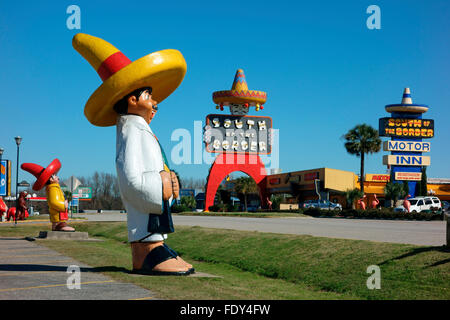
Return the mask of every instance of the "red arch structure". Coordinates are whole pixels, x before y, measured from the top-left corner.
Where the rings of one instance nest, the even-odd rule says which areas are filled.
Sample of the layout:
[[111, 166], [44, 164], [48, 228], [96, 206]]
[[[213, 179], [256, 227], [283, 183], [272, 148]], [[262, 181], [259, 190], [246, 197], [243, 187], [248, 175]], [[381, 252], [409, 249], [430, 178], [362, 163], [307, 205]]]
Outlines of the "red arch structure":
[[208, 212], [210, 206], [214, 205], [214, 199], [218, 188], [220, 184], [225, 178], [229, 174], [236, 171], [242, 171], [254, 179], [259, 188], [262, 207], [267, 207], [266, 177], [267, 175], [265, 167], [258, 154], [221, 153], [215, 160], [210, 170], [206, 187], [205, 206], [205, 212]]

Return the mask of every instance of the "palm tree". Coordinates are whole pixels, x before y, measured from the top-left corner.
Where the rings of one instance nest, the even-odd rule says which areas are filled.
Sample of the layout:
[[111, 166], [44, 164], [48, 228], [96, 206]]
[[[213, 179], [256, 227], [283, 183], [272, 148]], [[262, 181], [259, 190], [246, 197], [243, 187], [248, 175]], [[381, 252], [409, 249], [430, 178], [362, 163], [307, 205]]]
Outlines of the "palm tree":
[[369, 125], [365, 124], [360, 124], [351, 129], [342, 137], [346, 139], [345, 146], [348, 153], [353, 154], [361, 158], [360, 175], [360, 189], [364, 194], [364, 162], [365, 154], [375, 153], [380, 151], [381, 147], [381, 140], [379, 137], [378, 131]]
[[253, 194], [258, 192], [258, 188], [255, 182], [252, 178], [248, 177], [241, 177], [235, 180], [235, 190], [236, 192], [244, 195], [244, 199], [245, 211], [247, 211], [247, 197], [249, 194]]
[[418, 195], [421, 196], [427, 196], [427, 183], [426, 166], [422, 167], [422, 176], [421, 180], [418, 184]]
[[349, 189], [345, 191], [346, 200], [347, 204], [347, 208], [351, 206], [352, 209], [355, 209], [355, 200], [360, 198], [363, 196], [363, 192], [360, 190], [356, 188], [354, 189]]
[[[405, 196], [405, 188], [403, 184], [399, 183], [388, 182], [385, 187], [384, 191], [386, 198], [386, 199], [393, 200], [395, 204], [399, 198], [401, 198]], [[392, 203], [391, 201], [391, 205], [392, 207]]]

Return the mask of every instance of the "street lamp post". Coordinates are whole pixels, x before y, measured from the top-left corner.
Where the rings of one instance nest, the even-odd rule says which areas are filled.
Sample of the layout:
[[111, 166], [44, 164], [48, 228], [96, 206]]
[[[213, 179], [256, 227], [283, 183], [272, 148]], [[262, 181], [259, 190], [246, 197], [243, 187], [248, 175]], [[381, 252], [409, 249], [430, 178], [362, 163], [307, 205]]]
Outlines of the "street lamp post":
[[15, 225], [17, 225], [17, 213], [19, 204], [18, 199], [19, 199], [18, 194], [18, 184], [19, 166], [19, 147], [22, 140], [23, 139], [19, 136], [18, 135], [15, 139], [17, 146], [17, 154], [16, 173], [16, 202], [15, 221]]

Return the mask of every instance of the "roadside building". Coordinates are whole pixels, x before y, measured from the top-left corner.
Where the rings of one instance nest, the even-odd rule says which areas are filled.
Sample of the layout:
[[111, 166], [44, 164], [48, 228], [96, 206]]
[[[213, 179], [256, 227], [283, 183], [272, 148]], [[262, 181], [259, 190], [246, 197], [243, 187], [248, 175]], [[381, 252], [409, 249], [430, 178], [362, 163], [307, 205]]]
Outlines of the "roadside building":
[[450, 179], [438, 178], [428, 178], [427, 181], [427, 186], [428, 192], [430, 195], [437, 196], [441, 201], [443, 200], [450, 201]]
[[292, 197], [285, 197], [287, 203], [296, 203], [320, 198], [324, 200], [345, 204], [345, 191], [349, 189], [354, 189], [357, 181], [357, 176], [352, 172], [328, 168], [319, 168], [314, 169], [276, 174], [267, 176], [266, 186], [269, 194], [286, 194]]
[[[290, 172], [268, 175], [266, 179], [267, 193], [277, 195], [281, 194], [285, 196], [283, 203], [289, 205], [310, 200], [320, 199], [340, 203], [343, 207], [347, 206], [345, 192], [352, 189], [360, 188], [358, 175], [352, 172], [328, 168], [319, 168], [314, 169]], [[390, 181], [390, 175], [386, 174], [365, 174], [364, 189], [366, 197], [366, 205], [372, 202], [376, 196], [382, 206], [385, 202], [384, 190], [386, 183]], [[450, 200], [450, 179], [434, 178], [427, 178], [427, 184], [428, 194], [436, 196], [442, 200]]]

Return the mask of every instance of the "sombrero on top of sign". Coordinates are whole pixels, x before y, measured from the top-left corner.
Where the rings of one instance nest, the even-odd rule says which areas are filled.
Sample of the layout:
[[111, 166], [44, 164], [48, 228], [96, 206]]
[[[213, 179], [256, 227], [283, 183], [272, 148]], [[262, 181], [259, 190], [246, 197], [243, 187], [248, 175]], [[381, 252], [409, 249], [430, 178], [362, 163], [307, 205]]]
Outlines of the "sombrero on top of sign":
[[154, 52], [132, 62], [125, 55], [112, 45], [104, 40], [87, 34], [79, 33], [73, 37], [72, 45], [92, 66], [96, 70], [103, 82], [101, 86], [93, 93], [87, 102], [84, 111], [86, 118], [93, 124], [101, 127], [116, 125], [117, 114], [113, 109], [114, 104], [132, 91], [144, 87], [152, 87], [152, 98], [160, 103], [170, 95], [181, 83], [186, 72], [186, 63], [183, 56], [178, 50], [170, 49]]
[[231, 90], [219, 91], [213, 92], [213, 100], [223, 111], [223, 107], [232, 104], [246, 104], [246, 107], [251, 106], [256, 106], [257, 111], [266, 102], [267, 96], [266, 92], [254, 90], [249, 90], [247, 84], [244, 73], [243, 69], [238, 69], [235, 76], [233, 84]]
[[419, 113], [424, 113], [429, 110], [427, 105], [419, 104], [413, 104], [409, 88], [405, 88], [404, 91], [401, 104], [394, 104], [386, 105], [385, 107], [386, 111], [391, 113], [394, 112], [398, 112]]

